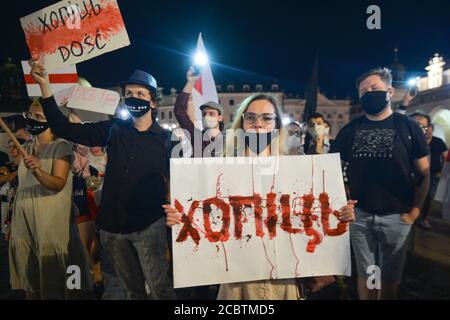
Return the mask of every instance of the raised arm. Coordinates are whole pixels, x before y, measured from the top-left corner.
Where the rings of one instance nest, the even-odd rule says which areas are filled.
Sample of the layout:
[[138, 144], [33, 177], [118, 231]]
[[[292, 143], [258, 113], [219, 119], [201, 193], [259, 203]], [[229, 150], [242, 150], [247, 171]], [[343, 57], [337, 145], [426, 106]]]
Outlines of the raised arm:
[[64, 116], [57, 105], [52, 93], [45, 68], [34, 60], [30, 60], [31, 70], [31, 75], [39, 85], [42, 93], [42, 97], [40, 101], [44, 111], [45, 116], [52, 131], [56, 136], [87, 146], [105, 146], [106, 144], [110, 129], [114, 122], [113, 120], [94, 123], [78, 124], [70, 123], [67, 117]]
[[46, 98], [41, 98], [40, 101], [44, 111], [45, 116], [52, 131], [56, 136], [83, 145], [91, 147], [100, 146], [106, 146], [108, 137], [111, 126], [114, 124], [114, 120], [110, 120], [93, 123], [86, 123], [82, 124], [69, 122], [69, 120], [61, 111], [57, 105], [53, 96]]
[[190, 95], [195, 84], [198, 78], [193, 75], [193, 70], [191, 67], [187, 73], [187, 82], [183, 90], [177, 97], [174, 108], [174, 113], [177, 120], [181, 128], [188, 131], [190, 135], [192, 146], [194, 145], [193, 141], [194, 137], [194, 133], [196, 130], [200, 131], [194, 125], [187, 112]]

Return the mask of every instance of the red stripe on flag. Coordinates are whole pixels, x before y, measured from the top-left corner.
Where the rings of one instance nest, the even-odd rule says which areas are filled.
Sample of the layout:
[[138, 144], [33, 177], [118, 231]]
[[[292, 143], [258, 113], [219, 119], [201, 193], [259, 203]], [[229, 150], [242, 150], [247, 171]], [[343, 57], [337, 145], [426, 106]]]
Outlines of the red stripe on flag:
[[[49, 82], [52, 84], [75, 83], [78, 83], [78, 75], [76, 74], [49, 74]], [[35, 81], [31, 75], [27, 74], [25, 76], [25, 80], [26, 84], [37, 84], [37, 82]]]
[[195, 87], [196, 91], [200, 93], [200, 95], [203, 95], [202, 88], [202, 77], [200, 76], [197, 81], [196, 80]]

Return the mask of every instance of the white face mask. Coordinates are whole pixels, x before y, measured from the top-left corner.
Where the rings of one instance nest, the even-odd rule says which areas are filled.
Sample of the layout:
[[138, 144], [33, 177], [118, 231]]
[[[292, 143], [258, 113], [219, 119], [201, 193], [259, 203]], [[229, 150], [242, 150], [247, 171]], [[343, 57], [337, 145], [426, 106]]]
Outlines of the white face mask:
[[325, 128], [325, 126], [323, 125], [316, 125], [308, 130], [310, 134], [314, 137], [320, 137], [326, 134], [327, 134], [327, 130], [329, 133], [329, 128]]
[[208, 116], [206, 116], [202, 118], [203, 125], [205, 129], [213, 129], [217, 127], [219, 123], [218, 119], [214, 117]]
[[286, 138], [286, 145], [288, 149], [291, 149], [299, 147], [301, 144], [301, 138], [295, 135], [291, 135]]

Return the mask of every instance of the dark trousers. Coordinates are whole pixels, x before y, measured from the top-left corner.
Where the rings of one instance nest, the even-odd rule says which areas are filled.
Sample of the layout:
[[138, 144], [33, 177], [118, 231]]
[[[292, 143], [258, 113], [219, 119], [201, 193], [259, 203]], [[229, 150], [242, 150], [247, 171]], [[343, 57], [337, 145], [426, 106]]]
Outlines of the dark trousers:
[[435, 176], [437, 175], [432, 175], [430, 181], [430, 188], [421, 211], [420, 218], [420, 219], [425, 220], [428, 218], [430, 211], [431, 203], [434, 198], [434, 196], [436, 192], [437, 186], [439, 182], [439, 177]]
[[173, 288], [173, 284], [168, 274], [169, 268], [169, 264], [167, 258], [167, 232], [165, 222], [165, 216], [145, 229], [136, 233], [126, 234], [120, 234], [112, 233], [101, 230], [100, 234], [102, 245], [106, 250], [123, 287], [125, 289], [128, 299], [137, 300], [149, 299], [145, 286], [146, 282], [150, 289], [150, 298], [155, 299], [162, 299], [169, 300], [176, 299], [176, 295]]

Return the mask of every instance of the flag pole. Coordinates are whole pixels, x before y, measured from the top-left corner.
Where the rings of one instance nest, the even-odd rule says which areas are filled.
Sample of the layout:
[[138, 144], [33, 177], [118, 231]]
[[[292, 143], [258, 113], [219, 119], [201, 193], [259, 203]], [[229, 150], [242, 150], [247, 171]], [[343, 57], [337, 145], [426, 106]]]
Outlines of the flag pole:
[[[29, 155], [19, 142], [17, 139], [6, 124], [5, 123], [1, 117], [0, 118], [0, 126], [1, 126], [3, 130], [8, 136], [18, 149], [22, 155], [24, 157], [28, 157]], [[40, 169], [36, 169], [36, 174], [41, 177], [42, 173]]]

